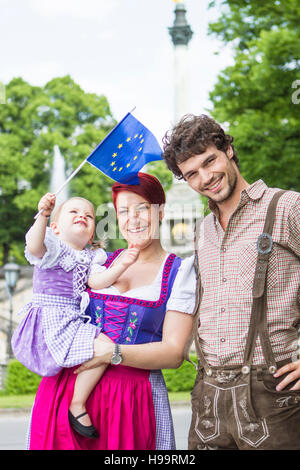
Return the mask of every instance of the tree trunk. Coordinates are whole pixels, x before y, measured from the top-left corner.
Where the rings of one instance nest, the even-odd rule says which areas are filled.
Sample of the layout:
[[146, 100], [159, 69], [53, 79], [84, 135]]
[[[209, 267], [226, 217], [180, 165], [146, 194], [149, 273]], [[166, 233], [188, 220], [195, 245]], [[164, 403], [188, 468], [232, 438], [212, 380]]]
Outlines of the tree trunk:
[[3, 243], [3, 265], [7, 263], [8, 261], [10, 248], [9, 244], [5, 243]]

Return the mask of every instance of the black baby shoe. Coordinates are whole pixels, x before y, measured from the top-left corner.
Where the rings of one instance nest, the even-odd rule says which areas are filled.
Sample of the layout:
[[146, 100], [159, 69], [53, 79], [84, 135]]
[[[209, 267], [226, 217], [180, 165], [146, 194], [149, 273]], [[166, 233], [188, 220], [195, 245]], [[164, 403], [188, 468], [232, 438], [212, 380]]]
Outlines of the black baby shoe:
[[87, 438], [95, 439], [99, 437], [99, 435], [96, 429], [93, 425], [87, 426], [82, 425], [78, 420], [81, 417], [88, 413], [86, 412], [85, 412], [75, 417], [73, 415], [69, 410], [68, 414], [69, 422], [72, 428], [78, 433], [83, 436]]

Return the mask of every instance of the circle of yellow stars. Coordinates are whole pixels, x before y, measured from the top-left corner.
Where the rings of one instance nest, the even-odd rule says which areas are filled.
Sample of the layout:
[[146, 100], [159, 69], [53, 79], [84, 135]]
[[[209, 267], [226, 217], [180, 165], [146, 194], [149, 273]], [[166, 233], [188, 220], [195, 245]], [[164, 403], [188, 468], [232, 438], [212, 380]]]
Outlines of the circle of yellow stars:
[[[121, 172], [124, 168], [123, 166], [118, 166], [118, 157], [120, 156], [118, 152], [123, 148], [126, 143], [130, 144], [131, 148], [130, 149], [134, 148], [136, 149], [135, 154], [131, 160], [126, 164], [125, 168], [128, 169], [138, 158], [142, 153], [143, 147], [144, 138], [143, 133], [139, 134], [140, 133], [136, 133], [133, 137], [127, 137], [126, 141], [123, 145], [123, 143], [118, 144], [116, 151], [112, 154], [112, 161], [110, 165], [110, 166], [114, 167], [112, 169], [113, 172], [117, 171]], [[132, 146], [133, 143], [133, 148]]]

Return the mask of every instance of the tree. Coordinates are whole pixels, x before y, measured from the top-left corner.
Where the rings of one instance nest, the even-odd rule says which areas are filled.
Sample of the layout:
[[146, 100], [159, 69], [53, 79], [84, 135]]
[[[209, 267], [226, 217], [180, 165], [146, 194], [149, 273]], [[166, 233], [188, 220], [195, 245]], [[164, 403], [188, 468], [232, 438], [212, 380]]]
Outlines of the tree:
[[161, 183], [166, 193], [169, 190], [172, 185], [173, 180], [173, 176], [172, 174], [168, 169], [164, 161], [154, 161], [156, 162], [152, 162], [147, 165], [147, 172], [158, 178]]
[[[15, 250], [19, 263], [23, 258], [15, 247], [24, 245], [24, 235], [32, 223], [39, 199], [49, 188], [54, 145], [58, 144], [66, 162], [69, 172], [80, 164], [111, 129], [115, 124], [106, 97], [85, 92], [68, 76], [51, 80], [43, 87], [34, 87], [20, 78], [13, 79], [6, 86], [6, 103], [0, 106], [0, 214], [1, 218], [0, 241], [2, 248], [2, 262], [7, 261], [10, 250]], [[111, 181], [87, 164], [70, 184], [71, 192], [90, 199], [96, 206], [110, 200]]]
[[269, 185], [300, 191], [300, 161], [298, 151], [300, 144], [300, 107], [295, 87], [300, 87], [299, 75], [300, 26], [299, 22], [300, 6], [298, 0], [278, 0], [274, 2], [262, 2], [258, 0], [229, 0], [225, 2], [212, 1], [210, 6], [221, 8], [222, 13], [218, 21], [210, 25], [210, 32], [217, 35], [226, 43], [230, 43], [233, 47], [235, 61], [234, 65], [222, 71], [210, 96], [213, 106], [212, 115], [228, 127], [228, 132], [234, 136], [242, 173], [250, 183], [261, 177]]
[[[19, 263], [26, 262], [23, 256], [24, 236], [32, 223], [39, 199], [49, 188], [54, 148], [57, 143], [64, 158], [69, 174], [83, 161], [116, 124], [112, 116], [107, 99], [103, 96], [85, 92], [68, 76], [60, 78], [54, 78], [43, 87], [32, 86], [21, 78], [15, 78], [6, 85], [6, 103], [0, 106], [0, 215], [1, 219], [0, 234], [0, 245], [2, 249], [2, 263], [7, 262], [10, 253], [14, 255]], [[113, 181], [86, 163], [69, 184], [70, 195], [79, 195], [88, 199], [96, 206], [96, 226], [105, 230], [113, 228], [112, 233], [119, 235], [115, 227], [116, 221], [112, 210], [109, 219], [106, 206], [111, 200], [111, 187]], [[172, 179], [163, 162], [155, 162], [147, 166], [147, 171], [157, 175], [166, 189], [170, 186]], [[123, 245], [122, 241], [109, 239], [107, 249], [112, 250]], [[97, 236], [101, 235], [101, 230], [97, 231]]]

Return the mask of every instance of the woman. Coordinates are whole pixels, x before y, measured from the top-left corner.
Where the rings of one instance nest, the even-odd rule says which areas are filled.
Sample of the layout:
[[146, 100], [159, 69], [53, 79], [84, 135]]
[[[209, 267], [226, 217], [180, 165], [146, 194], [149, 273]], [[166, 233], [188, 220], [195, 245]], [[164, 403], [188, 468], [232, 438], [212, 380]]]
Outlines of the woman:
[[[77, 370], [65, 369], [55, 377], [44, 378], [39, 388], [33, 409], [30, 437], [30, 449], [132, 450], [175, 449], [174, 432], [166, 388], [160, 368], [177, 368], [182, 363], [184, 347], [191, 332], [194, 306], [195, 278], [192, 258], [184, 260], [165, 252], [161, 245], [159, 237], [159, 224], [163, 217], [164, 191], [158, 180], [150, 175], [139, 173], [140, 185], [123, 185], [116, 182], [113, 186], [113, 198], [120, 230], [127, 243], [140, 249], [138, 260], [128, 268], [112, 286], [99, 292], [88, 291], [90, 296], [90, 304], [87, 311], [95, 325], [99, 326], [110, 341], [95, 340], [94, 358]], [[100, 435], [98, 439], [86, 439], [71, 429], [68, 422], [68, 411], [77, 371], [105, 363], [109, 365], [87, 401], [87, 411]], [[122, 249], [108, 256], [106, 266], [110, 267], [117, 258], [122, 256]]]

